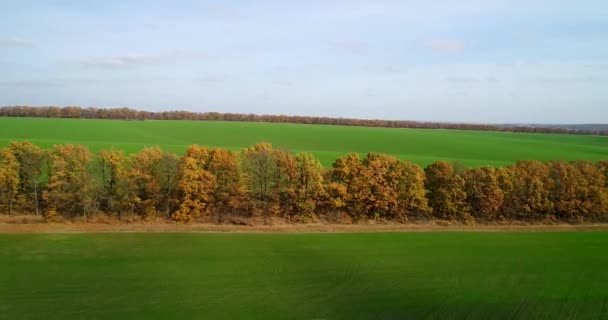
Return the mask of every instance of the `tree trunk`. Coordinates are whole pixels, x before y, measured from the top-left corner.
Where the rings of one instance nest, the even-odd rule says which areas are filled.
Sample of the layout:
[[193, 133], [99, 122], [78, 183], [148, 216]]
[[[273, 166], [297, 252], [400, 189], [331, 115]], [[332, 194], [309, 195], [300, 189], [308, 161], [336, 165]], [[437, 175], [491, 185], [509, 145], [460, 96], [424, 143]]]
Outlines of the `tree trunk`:
[[35, 183], [34, 188], [34, 195], [35, 211], [37, 216], [39, 216], [39, 208], [37, 192], [37, 183]]

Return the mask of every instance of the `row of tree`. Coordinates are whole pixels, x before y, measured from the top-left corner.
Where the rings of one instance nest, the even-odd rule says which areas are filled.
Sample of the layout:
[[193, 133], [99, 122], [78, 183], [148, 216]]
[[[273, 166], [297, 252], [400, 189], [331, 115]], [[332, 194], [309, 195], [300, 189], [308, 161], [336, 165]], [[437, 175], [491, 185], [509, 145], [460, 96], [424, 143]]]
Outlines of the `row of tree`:
[[515, 126], [511, 125], [507, 126], [480, 124], [446, 123], [438, 122], [425, 122], [398, 120], [383, 120], [340, 118], [300, 116], [276, 115], [265, 115], [230, 113], [175, 111], [156, 112], [142, 111], [125, 108], [114, 108], [110, 109], [100, 108], [83, 108], [74, 106], [60, 107], [0, 106], [0, 116], [21, 117], [73, 118], [106, 119], [143, 120], [193, 120], [261, 122], [282, 123], [313, 124], [336, 125], [378, 127], [401, 128], [446, 129], [492, 131], [517, 132], [550, 133], [596, 135], [608, 135], [608, 131], [598, 130], [581, 130], [550, 127]]
[[59, 215], [73, 217], [102, 212], [113, 215], [135, 214], [145, 217], [160, 217], [187, 222], [208, 215], [279, 216], [292, 221], [309, 221], [320, 216], [341, 216], [355, 219], [384, 219], [407, 221], [432, 218], [445, 220], [493, 222], [504, 220], [604, 220], [608, 218], [608, 162], [521, 161], [506, 167], [456, 168], [446, 161], [438, 161], [423, 169], [415, 164], [382, 154], [370, 153], [362, 159], [354, 153], [337, 159], [331, 168], [324, 169], [316, 158], [307, 153], [294, 154], [273, 148], [267, 143], [257, 144], [238, 153], [228, 150], [191, 145], [181, 157], [157, 148], [147, 148], [129, 157], [117, 150], [101, 151], [95, 156], [83, 145], [57, 145], [51, 150], [43, 150], [28, 142], [13, 142], [0, 152], [0, 213], [31, 212], [47, 216]]

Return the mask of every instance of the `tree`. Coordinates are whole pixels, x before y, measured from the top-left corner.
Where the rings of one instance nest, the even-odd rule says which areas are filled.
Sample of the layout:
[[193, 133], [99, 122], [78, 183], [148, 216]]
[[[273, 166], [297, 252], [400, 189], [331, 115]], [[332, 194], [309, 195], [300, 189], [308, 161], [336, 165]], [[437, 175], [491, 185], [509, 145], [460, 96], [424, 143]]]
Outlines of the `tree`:
[[466, 201], [465, 182], [463, 178], [455, 174], [453, 166], [449, 163], [444, 161], [438, 161], [428, 166], [425, 170], [426, 178], [426, 187], [429, 192], [428, 197], [431, 208], [434, 216], [441, 219], [460, 220], [466, 221], [470, 220], [470, 208]]
[[153, 169], [153, 173], [160, 186], [160, 197], [157, 203], [157, 207], [159, 211], [164, 210], [164, 215], [169, 216], [173, 206], [176, 202], [175, 200], [176, 186], [178, 177], [179, 163], [179, 157], [169, 152], [162, 152], [161, 156], [156, 165]]
[[89, 168], [92, 155], [86, 147], [79, 145], [58, 145], [53, 148], [49, 158], [50, 162], [49, 167], [49, 180], [47, 189], [43, 194], [43, 198], [47, 204], [47, 210], [46, 215], [51, 216], [57, 213], [76, 215], [86, 215], [93, 212], [97, 209], [97, 201], [95, 191], [96, 187], [95, 182]]
[[597, 166], [600, 171], [604, 176], [605, 182], [605, 187], [608, 188], [608, 160], [602, 160], [597, 163]]
[[271, 204], [276, 204], [276, 184], [278, 177], [277, 164], [277, 160], [272, 151], [272, 145], [268, 143], [260, 143], [243, 150], [241, 154], [242, 158], [242, 168], [247, 188], [252, 200], [253, 209], [256, 210], [272, 211], [276, 211], [276, 208], [271, 208]]
[[368, 153], [362, 162], [363, 167], [360, 173], [361, 177], [358, 181], [362, 183], [360, 188], [362, 197], [358, 200], [363, 202], [367, 216], [377, 218], [387, 217], [396, 214], [398, 206], [398, 185], [400, 181], [399, 161], [395, 158], [391, 156], [375, 153]]
[[289, 152], [282, 150], [272, 150], [271, 154], [276, 164], [276, 172], [274, 175], [275, 180], [273, 184], [275, 189], [273, 193], [278, 195], [278, 209], [282, 215], [291, 217], [293, 215], [298, 211], [297, 205], [298, 199], [297, 191], [298, 187], [298, 169], [295, 157]]
[[21, 209], [29, 212], [34, 211], [38, 215], [40, 214], [39, 203], [43, 167], [46, 160], [46, 154], [43, 150], [27, 141], [21, 142], [10, 142], [9, 149], [16, 158], [19, 165], [19, 181], [20, 181], [18, 193], [23, 196], [23, 203], [20, 204]]
[[367, 212], [363, 199], [367, 198], [369, 190], [366, 186], [366, 182], [361, 174], [364, 169], [363, 165], [357, 154], [352, 153], [339, 158], [333, 163], [333, 167], [331, 173], [331, 182], [328, 186], [329, 196], [329, 202], [333, 207], [334, 210], [341, 211], [345, 211], [354, 218], [360, 218], [365, 216]]
[[219, 212], [236, 210], [241, 207], [244, 201], [243, 194], [241, 171], [239, 165], [239, 159], [238, 154], [229, 150], [215, 148], [209, 151], [209, 162], [207, 166], [207, 170], [216, 177], [215, 188], [213, 192], [212, 203], [214, 209]]
[[575, 168], [575, 167], [561, 160], [559, 161], [552, 161], [547, 164], [548, 168], [548, 174], [546, 186], [549, 200], [552, 204], [554, 214], [560, 218], [566, 218], [581, 217], [586, 214], [582, 207], [582, 202], [579, 197], [580, 189], [585, 188], [583, 178]]
[[307, 153], [300, 153], [295, 156], [295, 160], [297, 173], [295, 181], [296, 205], [296, 212], [301, 216], [313, 216], [324, 193], [323, 182], [323, 171], [322, 166], [318, 160], [311, 154]]
[[101, 188], [100, 203], [102, 210], [112, 214], [117, 214], [121, 216], [123, 212], [133, 211], [134, 207], [134, 196], [130, 189], [131, 184], [129, 174], [129, 160], [122, 151], [110, 150], [112, 151], [100, 151], [98, 154], [100, 164]]
[[514, 165], [509, 168], [511, 180], [511, 191], [506, 195], [505, 211], [511, 218], [522, 219], [536, 219], [548, 215], [552, 212], [553, 206], [549, 198], [549, 193], [547, 189], [547, 183], [549, 171], [547, 165], [538, 161], [524, 160], [526, 161], [519, 161]]
[[492, 167], [482, 167], [480, 168], [468, 169], [463, 172], [462, 176], [465, 182], [465, 191], [467, 195], [467, 201], [472, 210], [472, 214], [475, 218], [487, 221], [496, 221], [504, 202], [504, 195], [503, 191], [500, 187], [499, 177], [498, 175], [499, 169]]
[[216, 177], [207, 170], [210, 159], [210, 153], [208, 149], [200, 146], [192, 145], [187, 150], [181, 160], [179, 168], [179, 180], [177, 183], [177, 189], [180, 196], [180, 202], [179, 209], [171, 215], [175, 221], [189, 222], [207, 212], [216, 184]]
[[162, 212], [167, 218], [176, 205], [176, 198], [175, 193], [178, 174], [179, 162], [179, 158], [172, 154], [164, 152], [158, 147], [144, 148], [133, 157], [130, 173], [131, 190], [134, 192], [134, 198], [136, 211], [147, 217], [153, 217]]
[[603, 218], [608, 217], [608, 188], [603, 187], [607, 184], [607, 179], [605, 175], [599, 167], [588, 161], [576, 161], [571, 164], [578, 173], [580, 183], [577, 192], [577, 196], [580, 201], [580, 210], [586, 217], [593, 218]]
[[398, 206], [397, 211], [397, 215], [400, 219], [419, 218], [426, 216], [431, 211], [426, 197], [425, 180], [425, 173], [419, 166], [406, 161], [400, 161], [398, 165], [399, 175], [397, 189], [397, 200]]
[[14, 206], [17, 200], [20, 182], [19, 177], [20, 166], [17, 159], [9, 149], [5, 148], [0, 151], [0, 212], [11, 214], [13, 214]]

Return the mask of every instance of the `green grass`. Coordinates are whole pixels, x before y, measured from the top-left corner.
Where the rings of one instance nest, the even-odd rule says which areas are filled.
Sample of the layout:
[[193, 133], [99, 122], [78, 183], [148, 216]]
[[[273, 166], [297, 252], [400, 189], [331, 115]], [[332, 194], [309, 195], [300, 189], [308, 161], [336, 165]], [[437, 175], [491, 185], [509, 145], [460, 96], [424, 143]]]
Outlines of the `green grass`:
[[159, 146], [168, 151], [182, 153], [190, 143], [238, 150], [262, 141], [271, 142], [275, 147], [297, 152], [310, 152], [319, 158], [324, 165], [329, 165], [339, 156], [352, 152], [362, 153], [377, 152], [385, 153], [423, 165], [438, 160], [458, 161], [468, 166], [495, 165], [506, 165], [518, 160], [531, 159], [546, 161], [554, 159], [575, 160], [582, 159], [593, 160], [608, 159], [608, 137], [545, 134], [509, 133], [449, 130], [402, 129], [309, 125], [232, 122], [175, 121], [141, 121], [31, 118], [0, 118], [0, 147], [14, 140], [28, 140], [42, 147], [48, 148], [55, 144], [77, 143], [86, 145], [94, 151], [111, 148], [124, 150], [128, 153], [133, 153], [146, 146]]
[[608, 233], [595, 232], [548, 233], [445, 233], [300, 234], [173, 234], [133, 233], [111, 234], [36, 234], [0, 235], [0, 319], [229, 319], [246, 318], [269, 319], [521, 319], [599, 319], [608, 317]]

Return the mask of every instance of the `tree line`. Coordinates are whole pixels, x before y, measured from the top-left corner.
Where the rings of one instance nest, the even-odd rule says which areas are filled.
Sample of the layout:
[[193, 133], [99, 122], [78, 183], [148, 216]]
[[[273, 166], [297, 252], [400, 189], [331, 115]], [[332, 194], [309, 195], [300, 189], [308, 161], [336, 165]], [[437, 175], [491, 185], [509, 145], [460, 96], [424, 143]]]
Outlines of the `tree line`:
[[44, 107], [20, 106], [6, 106], [0, 108], [0, 116], [11, 117], [77, 118], [100, 119], [147, 120], [184, 120], [229, 121], [263, 122], [278, 123], [313, 124], [376, 127], [401, 128], [442, 129], [515, 132], [572, 134], [589, 135], [608, 135], [608, 131], [602, 130], [585, 130], [548, 127], [501, 125], [428, 122], [397, 120], [387, 120], [342, 118], [278, 115], [265, 115], [230, 113], [206, 112], [172, 111], [157, 112], [143, 111], [126, 108], [84, 108], [75, 106], [59, 107], [52, 106]]
[[526, 160], [504, 167], [461, 168], [445, 161], [437, 161], [423, 169], [418, 165], [383, 154], [371, 153], [362, 158], [353, 153], [336, 159], [331, 168], [324, 169], [315, 157], [308, 153], [293, 154], [283, 150], [273, 149], [269, 143], [256, 144], [238, 153], [230, 150], [191, 145], [181, 157], [157, 148], [145, 148], [130, 157], [117, 150], [101, 151], [94, 155], [86, 147], [79, 145], [57, 145], [50, 150], [44, 150], [28, 142], [17, 141], [0, 151], [0, 214], [33, 213], [50, 217], [58, 215], [69, 218], [100, 213], [121, 217], [126, 214], [137, 215], [143, 218], [159, 217], [182, 222], [190, 222], [202, 217], [215, 216], [260, 217], [281, 217], [292, 222], [314, 221], [320, 217], [355, 220], [383, 219], [402, 222], [435, 219], [465, 222], [534, 221], [546, 220], [575, 221], [604, 221], [608, 219], [608, 161], [541, 162]]

